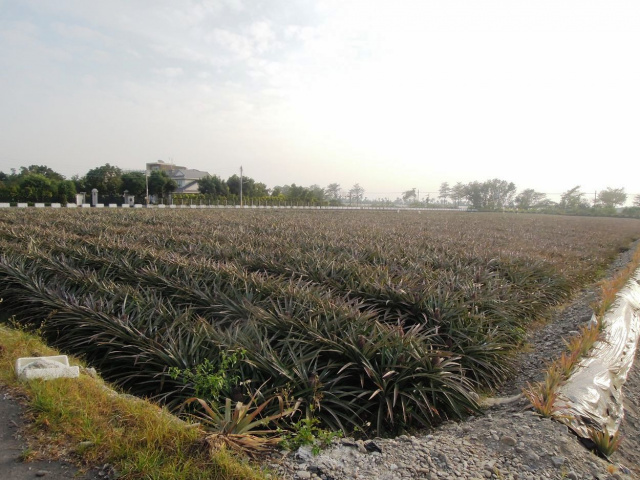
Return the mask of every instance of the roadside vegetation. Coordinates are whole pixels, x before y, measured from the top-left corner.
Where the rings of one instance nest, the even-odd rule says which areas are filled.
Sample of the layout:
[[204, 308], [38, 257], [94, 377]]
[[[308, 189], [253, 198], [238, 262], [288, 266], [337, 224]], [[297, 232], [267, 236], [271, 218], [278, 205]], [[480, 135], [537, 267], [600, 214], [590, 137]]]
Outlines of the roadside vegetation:
[[[14, 396], [23, 398], [28, 419], [26, 436], [28, 444], [20, 457], [25, 461], [36, 458], [69, 460], [83, 469], [107, 464], [117, 472], [119, 478], [134, 479], [193, 480], [197, 479], [236, 480], [265, 478], [258, 468], [252, 466], [226, 449], [209, 449], [205, 432], [195, 424], [180, 421], [166, 410], [146, 401], [118, 394], [106, 386], [100, 379], [83, 374], [78, 379], [59, 379], [47, 381], [33, 380], [27, 383], [18, 383], [14, 369], [15, 359], [28, 356], [56, 355], [58, 352], [48, 347], [35, 335], [0, 325], [0, 383], [10, 389]], [[79, 364], [78, 360], [72, 359], [72, 364]]]
[[640, 236], [640, 224], [632, 220], [455, 213], [204, 211], [31, 211], [0, 211], [0, 309], [26, 327], [39, 329], [47, 340], [64, 351], [82, 356], [108, 380], [137, 395], [153, 398], [175, 411], [194, 395], [222, 409], [227, 398], [258, 406], [267, 403], [260, 414], [268, 417], [296, 407], [289, 424], [317, 421], [324, 428], [382, 435], [431, 425], [478, 410], [473, 391], [491, 389], [510, 377], [513, 354], [521, 347], [530, 324], [542, 320], [550, 309], [568, 300], [575, 288], [595, 280], [618, 251]]

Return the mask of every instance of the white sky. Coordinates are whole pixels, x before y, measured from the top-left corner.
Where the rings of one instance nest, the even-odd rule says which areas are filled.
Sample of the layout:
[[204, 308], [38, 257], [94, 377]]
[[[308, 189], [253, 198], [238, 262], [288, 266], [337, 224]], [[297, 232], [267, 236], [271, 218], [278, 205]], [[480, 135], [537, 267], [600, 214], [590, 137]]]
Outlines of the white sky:
[[214, 0], [206, 1], [144, 0], [0, 0], [0, 170], [42, 163], [70, 177], [109, 162], [124, 169], [144, 169], [144, 163], [161, 159], [227, 177], [244, 167], [244, 174], [272, 186], [293, 183], [300, 185], [339, 183], [346, 191], [356, 182], [365, 187], [365, 196], [396, 198], [405, 190], [437, 191], [440, 184], [500, 178], [543, 192], [557, 193], [581, 184], [583, 192], [622, 187], [630, 194], [640, 194], [640, 1], [625, 1], [333, 0]]

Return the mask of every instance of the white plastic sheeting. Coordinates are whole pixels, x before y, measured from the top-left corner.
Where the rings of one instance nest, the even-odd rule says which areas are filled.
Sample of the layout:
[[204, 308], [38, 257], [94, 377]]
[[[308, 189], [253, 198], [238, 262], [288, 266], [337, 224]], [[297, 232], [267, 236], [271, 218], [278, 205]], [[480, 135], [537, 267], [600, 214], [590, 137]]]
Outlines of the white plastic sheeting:
[[614, 304], [604, 316], [605, 327], [602, 340], [597, 342], [588, 357], [584, 358], [569, 379], [559, 390], [559, 400], [557, 405], [560, 415], [565, 416], [565, 423], [581, 437], [589, 438], [589, 426], [603, 432], [605, 429], [612, 435], [618, 430], [624, 414], [622, 388], [634, 360], [640, 333], [640, 268], [619, 293]]

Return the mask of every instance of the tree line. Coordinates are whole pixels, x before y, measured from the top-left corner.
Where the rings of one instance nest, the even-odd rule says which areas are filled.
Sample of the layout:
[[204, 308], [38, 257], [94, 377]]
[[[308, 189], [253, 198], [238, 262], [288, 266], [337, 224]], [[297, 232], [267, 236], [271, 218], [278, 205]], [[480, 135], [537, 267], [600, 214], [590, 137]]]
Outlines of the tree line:
[[[334, 182], [326, 187], [322, 187], [316, 184], [306, 187], [294, 184], [276, 186], [270, 190], [264, 183], [256, 182], [252, 177], [242, 176], [242, 197], [249, 202], [262, 202], [269, 204], [334, 205], [352, 204], [359, 205], [364, 201], [364, 188], [357, 184], [344, 193], [339, 184]], [[238, 201], [240, 194], [240, 179], [239, 175], [233, 175], [225, 181], [217, 175], [208, 175], [199, 180], [199, 194], [203, 196], [205, 200], [215, 200]], [[198, 196], [191, 195], [191, 199], [203, 199]]]
[[[84, 176], [75, 175], [70, 180], [45, 165], [33, 165], [6, 173], [0, 171], [0, 202], [15, 202], [74, 203], [77, 192], [90, 193], [94, 188], [98, 190], [100, 203], [121, 203], [125, 192], [143, 202], [148, 192], [156, 203], [169, 203], [169, 198], [178, 203], [238, 203], [242, 186], [242, 196], [245, 203], [305, 205], [360, 205], [364, 204], [418, 207], [465, 207], [486, 211], [512, 209], [553, 213], [614, 214], [617, 207], [624, 205], [628, 197], [623, 188], [606, 188], [591, 199], [576, 186], [562, 193], [559, 202], [554, 202], [544, 193], [529, 188], [518, 192], [515, 183], [500, 179], [450, 184], [446, 181], [441, 184], [436, 197], [426, 193], [421, 200], [415, 188], [406, 191], [393, 202], [387, 199], [371, 201], [364, 197], [365, 189], [357, 183], [345, 191], [337, 182], [323, 187], [315, 184], [308, 187], [291, 184], [268, 188], [266, 184], [245, 176], [241, 177], [235, 174], [225, 180], [217, 175], [207, 175], [198, 181], [198, 194], [176, 194], [177, 184], [165, 171], [151, 171], [149, 175], [139, 171], [126, 171], [108, 164], [89, 170]], [[626, 208], [623, 213], [640, 216], [640, 195], [635, 195], [632, 207]]]
[[77, 193], [83, 192], [89, 194], [94, 189], [98, 189], [100, 202], [122, 202], [125, 192], [140, 198], [146, 197], [147, 187], [150, 195], [155, 195], [162, 198], [174, 191], [177, 187], [176, 183], [164, 172], [153, 171], [147, 179], [145, 173], [136, 171], [124, 172], [119, 168], [108, 164], [90, 170], [83, 176], [73, 176], [70, 180], [45, 165], [33, 165], [15, 170], [8, 174], [0, 171], [0, 201], [9, 202], [23, 201], [28, 202], [59, 203], [75, 203]]
[[[551, 211], [555, 210], [573, 213], [589, 213], [589, 211], [602, 211], [614, 213], [616, 208], [624, 205], [629, 197], [622, 188], [607, 188], [598, 192], [591, 201], [580, 186], [576, 186], [562, 193], [559, 202], [552, 201], [545, 193], [538, 192], [533, 189], [525, 189], [518, 193], [514, 183], [499, 179], [493, 179], [482, 182], [475, 181], [467, 184], [458, 183], [452, 186], [447, 182], [441, 183], [437, 200], [444, 204], [452, 204], [457, 206], [463, 203], [476, 210], [501, 210], [506, 208], [527, 211]], [[640, 207], [640, 195], [636, 195], [633, 201], [635, 207]], [[406, 195], [413, 191], [407, 191]]]
[[164, 171], [151, 171], [149, 175], [139, 171], [125, 171], [108, 163], [102, 166], [92, 169], [82, 176], [77, 175], [68, 180], [59, 173], [44, 165], [33, 165], [13, 170], [9, 173], [0, 172], [0, 202], [10, 202], [75, 203], [76, 194], [83, 192], [89, 195], [93, 189], [97, 189], [100, 203], [122, 203], [124, 194], [133, 195], [139, 202], [144, 202], [148, 193], [155, 203], [169, 203], [170, 196], [179, 203], [226, 202], [235, 203], [239, 202], [242, 182], [242, 197], [247, 203], [252, 201], [274, 204], [283, 203], [309, 205], [322, 205], [361, 204], [364, 199], [364, 188], [357, 184], [345, 193], [336, 182], [324, 188], [317, 185], [305, 187], [294, 184], [278, 186], [270, 189], [263, 183], [246, 176], [240, 178], [236, 173], [225, 180], [217, 175], [208, 175], [198, 180], [198, 193], [176, 193], [177, 183]]

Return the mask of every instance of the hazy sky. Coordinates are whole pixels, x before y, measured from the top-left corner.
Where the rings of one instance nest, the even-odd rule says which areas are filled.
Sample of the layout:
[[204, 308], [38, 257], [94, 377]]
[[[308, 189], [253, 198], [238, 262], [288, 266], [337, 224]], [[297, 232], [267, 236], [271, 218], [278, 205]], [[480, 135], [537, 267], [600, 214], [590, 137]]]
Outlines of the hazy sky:
[[300, 185], [339, 183], [347, 191], [356, 181], [366, 189], [366, 196], [395, 198], [404, 190], [436, 191], [441, 183], [499, 178], [515, 182], [517, 186], [555, 194], [580, 184], [587, 193], [607, 187], [624, 187], [628, 193], [640, 193], [640, 1], [630, 1], [330, 0], [214, 0], [210, 1], [142, 0], [0, 0], [0, 170], [42, 163], [70, 177], [109, 162], [125, 169], [144, 169], [145, 163], [161, 159], [227, 177], [244, 167], [244, 173], [271, 186], [293, 183]]

